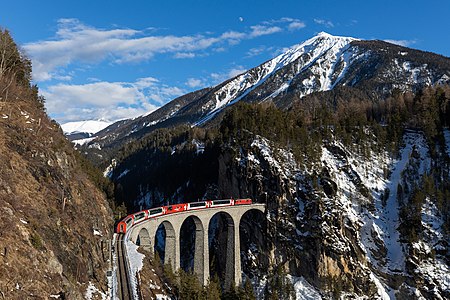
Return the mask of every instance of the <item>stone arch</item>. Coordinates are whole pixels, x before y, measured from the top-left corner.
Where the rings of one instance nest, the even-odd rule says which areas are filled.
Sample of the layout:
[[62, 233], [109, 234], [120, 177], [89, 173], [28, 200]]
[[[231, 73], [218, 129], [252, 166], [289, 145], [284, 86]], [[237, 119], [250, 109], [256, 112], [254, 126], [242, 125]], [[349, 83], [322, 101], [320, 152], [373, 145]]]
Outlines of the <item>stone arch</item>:
[[241, 251], [240, 256], [243, 271], [252, 271], [256, 272], [260, 271], [255, 266], [262, 266], [262, 269], [268, 268], [269, 262], [267, 239], [266, 240], [267, 234], [267, 221], [264, 213], [261, 209], [256, 208], [248, 210], [243, 213], [240, 219], [239, 224], [240, 247]]
[[[219, 211], [212, 216], [209, 222], [209, 228], [214, 229], [217, 225], [212, 223], [216, 217], [220, 217], [222, 222], [225, 222], [225, 224], [218, 224], [218, 226], [226, 230], [226, 235], [220, 236], [219, 247], [220, 249], [218, 253], [225, 256], [224, 286], [227, 290], [230, 286], [240, 282], [239, 278], [240, 268], [239, 245], [239, 240], [238, 236], [239, 232], [236, 228], [235, 224], [237, 223], [232, 216], [227, 212], [223, 211]], [[208, 234], [215, 234], [210, 230]], [[225, 239], [225, 243], [223, 242]]]
[[147, 251], [151, 251], [151, 242], [150, 235], [147, 229], [145, 228], [141, 228], [139, 231], [136, 241], [136, 245], [140, 246], [141, 247], [145, 250]]
[[178, 238], [174, 227], [171, 222], [165, 220], [160, 223], [156, 230], [154, 240], [155, 238], [155, 247], [157, 246], [156, 243], [159, 229], [162, 227], [164, 230], [165, 241], [164, 244], [164, 250], [163, 263], [166, 264], [170, 262], [174, 271], [178, 269], [177, 247], [178, 242]]
[[[206, 283], [209, 277], [208, 251], [207, 246], [208, 248], [207, 240], [208, 242], [207, 228], [205, 231], [205, 227], [202, 221], [198, 216], [194, 215], [190, 215], [185, 218], [181, 224], [180, 231], [180, 253], [183, 247], [182, 240], [187, 237], [181, 236], [186, 233], [189, 237], [193, 235], [191, 230], [195, 231], [195, 237], [193, 241], [193, 262], [192, 271], [199, 277], [199, 282]], [[190, 226], [194, 228], [187, 228], [188, 232], [182, 227], [186, 225]], [[185, 246], [183, 250], [186, 250]], [[180, 262], [181, 264], [181, 257]]]

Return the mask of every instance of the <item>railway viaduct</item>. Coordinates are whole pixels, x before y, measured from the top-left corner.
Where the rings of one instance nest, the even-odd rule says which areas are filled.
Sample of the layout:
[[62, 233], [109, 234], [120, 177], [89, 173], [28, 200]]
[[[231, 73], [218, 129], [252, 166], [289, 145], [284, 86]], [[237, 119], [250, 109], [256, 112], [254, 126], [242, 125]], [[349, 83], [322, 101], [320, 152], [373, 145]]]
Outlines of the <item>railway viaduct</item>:
[[210, 277], [209, 262], [208, 231], [210, 222], [215, 215], [220, 213], [225, 216], [227, 223], [227, 238], [225, 282], [225, 286], [228, 287], [233, 283], [237, 285], [241, 283], [241, 276], [240, 239], [239, 226], [242, 216], [247, 212], [251, 210], [258, 210], [265, 213], [265, 204], [253, 204], [249, 205], [227, 206], [204, 209], [193, 210], [170, 214], [147, 220], [134, 226], [127, 234], [127, 238], [136, 244], [139, 237], [139, 243], [153, 254], [156, 237], [156, 233], [159, 226], [163, 225], [166, 233], [165, 248], [165, 263], [170, 261], [173, 269], [176, 270], [180, 268], [180, 237], [181, 227], [188, 218], [192, 218], [195, 224], [195, 232], [194, 272], [198, 277], [200, 282], [206, 285]]

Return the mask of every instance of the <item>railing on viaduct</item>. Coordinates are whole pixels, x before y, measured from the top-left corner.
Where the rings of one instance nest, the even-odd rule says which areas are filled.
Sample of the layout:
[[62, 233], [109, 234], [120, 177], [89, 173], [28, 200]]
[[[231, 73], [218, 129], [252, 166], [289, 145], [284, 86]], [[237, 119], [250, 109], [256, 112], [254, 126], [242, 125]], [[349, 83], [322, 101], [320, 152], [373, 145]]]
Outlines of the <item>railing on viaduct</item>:
[[246, 205], [217, 207], [212, 207], [204, 209], [191, 210], [160, 216], [146, 220], [130, 228], [127, 232], [126, 238], [137, 244], [138, 237], [140, 245], [143, 246], [153, 254], [156, 237], [156, 233], [160, 225], [164, 226], [166, 234], [165, 243], [165, 263], [170, 261], [173, 269], [176, 270], [180, 268], [180, 239], [181, 227], [188, 218], [192, 218], [195, 224], [195, 235], [194, 270], [202, 284], [207, 285], [210, 275], [209, 262], [208, 232], [211, 219], [217, 214], [222, 214], [227, 219], [227, 243], [226, 256], [225, 279], [225, 287], [229, 287], [233, 283], [238, 286], [241, 282], [240, 234], [239, 227], [242, 216], [249, 211], [254, 210], [265, 212], [265, 204], [250, 204]]

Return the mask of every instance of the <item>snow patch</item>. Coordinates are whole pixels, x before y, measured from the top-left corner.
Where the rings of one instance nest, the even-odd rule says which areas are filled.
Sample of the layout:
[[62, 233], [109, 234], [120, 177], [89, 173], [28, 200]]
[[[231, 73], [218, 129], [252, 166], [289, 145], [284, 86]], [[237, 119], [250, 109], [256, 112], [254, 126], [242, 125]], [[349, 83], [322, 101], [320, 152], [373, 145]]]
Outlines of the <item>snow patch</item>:
[[137, 299], [138, 292], [137, 291], [138, 284], [137, 279], [137, 273], [141, 271], [143, 267], [143, 260], [145, 256], [146, 255], [139, 253], [137, 250], [138, 248], [139, 247], [127, 238], [125, 238], [126, 254], [128, 259], [129, 267], [129, 272], [128, 276], [129, 276], [134, 296], [135, 296], [134, 299]]
[[110, 164], [105, 170], [103, 173], [104, 178], [105, 177], [107, 177], [111, 178], [115, 167], [117, 166], [117, 161], [114, 159], [113, 158]]
[[131, 171], [127, 169], [126, 169], [116, 178], [119, 179], [123, 177]]
[[92, 282], [89, 282], [89, 284], [86, 290], [85, 294], [85, 298], [86, 300], [90, 300], [94, 299], [93, 297], [98, 295], [100, 296], [102, 300], [106, 300], [108, 298], [106, 294], [101, 292]]
[[75, 144], [75, 146], [81, 146], [90, 142], [95, 139], [95, 137], [91, 137], [89, 138], [74, 140], [71, 142]]
[[199, 154], [203, 154], [205, 149], [205, 144], [202, 142], [195, 139], [193, 139], [192, 142], [192, 144], [196, 146], [196, 152], [197, 156]]
[[302, 277], [287, 276], [289, 277], [289, 278], [292, 282], [294, 286], [295, 291], [297, 300], [321, 300], [322, 298], [319, 292]]
[[375, 284], [376, 285], [378, 294], [380, 297], [379, 299], [386, 300], [395, 299], [395, 297], [393, 294], [391, 299], [391, 296], [387, 293], [385, 288], [378, 278], [372, 273], [370, 275], [370, 278]]
[[[321, 33], [316, 36], [300, 44], [294, 46], [273, 59], [268, 61], [263, 64], [235, 77], [218, 89], [215, 93], [215, 99], [205, 104], [202, 108], [202, 112], [206, 113], [204, 117], [197, 122], [194, 126], [198, 126], [208, 121], [224, 108], [233, 104], [239, 101], [260, 86], [280, 70], [288, 65], [292, 65], [294, 72], [290, 78], [283, 78], [284, 82], [279, 83], [277, 90], [273, 92], [271, 96], [275, 97], [284, 91], [289, 87], [292, 77], [304, 71], [312, 66], [314, 78], [317, 75], [320, 79], [320, 90], [329, 90], [344, 76], [351, 60], [356, 56], [352, 53], [347, 53], [351, 42], [357, 40], [354, 38], [333, 36], [325, 33]], [[338, 65], [344, 65], [336, 79], [332, 78]], [[315, 90], [310, 89], [306, 94]]]

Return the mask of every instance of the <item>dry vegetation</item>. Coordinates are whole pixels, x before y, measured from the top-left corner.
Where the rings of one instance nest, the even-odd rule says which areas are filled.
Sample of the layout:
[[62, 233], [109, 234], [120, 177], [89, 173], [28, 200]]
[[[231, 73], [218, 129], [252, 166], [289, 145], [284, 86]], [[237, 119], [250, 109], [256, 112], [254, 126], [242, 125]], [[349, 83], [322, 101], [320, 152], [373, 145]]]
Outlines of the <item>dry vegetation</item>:
[[[64, 137], [58, 124], [48, 118], [43, 108], [43, 99], [37, 96], [37, 88], [29, 84], [29, 68], [24, 76], [21, 71], [27, 59], [19, 55], [21, 62], [10, 63], [14, 68], [6, 68], [3, 59], [0, 82], [0, 256], [0, 299], [83, 299], [87, 286], [91, 281], [100, 291], [106, 289], [106, 276], [107, 258], [106, 245], [112, 226], [111, 212], [104, 196], [94, 185], [80, 166], [77, 156], [71, 145]], [[9, 36], [8, 32], [0, 30], [0, 54], [16, 45], [4, 43], [5, 36]], [[94, 229], [102, 234], [94, 235]]]

